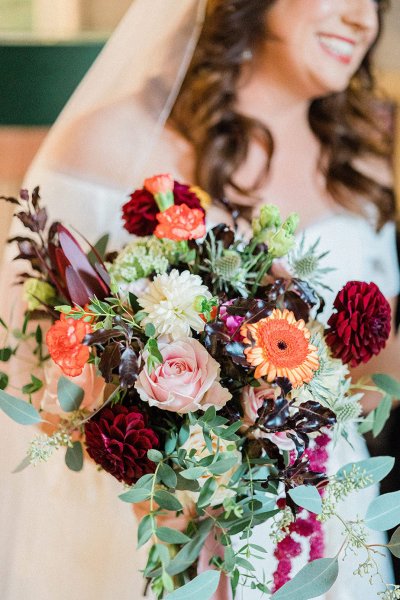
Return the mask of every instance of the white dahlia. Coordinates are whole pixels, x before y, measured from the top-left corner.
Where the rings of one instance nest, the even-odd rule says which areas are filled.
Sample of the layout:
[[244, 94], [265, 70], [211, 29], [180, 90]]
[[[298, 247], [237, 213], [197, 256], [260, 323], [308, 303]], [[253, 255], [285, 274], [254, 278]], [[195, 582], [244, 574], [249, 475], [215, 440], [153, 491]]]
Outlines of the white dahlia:
[[192, 329], [198, 332], [203, 331], [205, 324], [196, 308], [196, 301], [199, 296], [210, 300], [212, 295], [199, 276], [193, 275], [188, 271], [180, 273], [175, 269], [168, 274], [163, 274], [156, 276], [143, 295], [138, 298], [139, 304], [148, 315], [142, 320], [142, 325], [153, 324], [158, 335], [168, 335], [174, 340], [190, 336]]

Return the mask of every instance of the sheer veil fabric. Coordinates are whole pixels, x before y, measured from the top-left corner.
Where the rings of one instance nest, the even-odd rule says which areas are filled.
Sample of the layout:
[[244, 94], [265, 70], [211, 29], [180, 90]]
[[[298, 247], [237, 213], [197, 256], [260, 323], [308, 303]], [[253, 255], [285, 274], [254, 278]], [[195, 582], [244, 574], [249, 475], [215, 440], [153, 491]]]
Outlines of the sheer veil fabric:
[[[126, 16], [58, 119], [28, 172], [25, 184], [29, 188], [39, 184], [51, 219], [60, 219], [93, 241], [110, 230], [112, 247], [119, 249], [127, 238], [121, 227], [120, 209], [128, 192], [142, 183], [144, 176], [168, 170], [178, 178], [186, 177], [185, 166], [191, 159], [186, 143], [168, 130], [165, 125], [184, 78], [200, 33], [207, 5], [207, 0], [135, 0]], [[0, 455], [1, 496], [0, 509], [0, 599], [5, 600], [67, 600], [78, 595], [83, 600], [140, 600], [143, 596], [142, 568], [145, 556], [136, 550], [136, 528], [130, 507], [117, 499], [122, 487], [109, 475], [97, 472], [95, 465], [87, 460], [83, 472], [76, 474], [67, 470], [61, 452], [48, 463], [16, 474], [10, 473], [23, 457], [33, 432], [13, 423], [0, 413], [0, 426], [3, 451]], [[393, 274], [396, 269], [393, 228], [388, 227], [380, 237], [359, 217], [342, 215], [335, 222], [327, 220], [310, 231], [312, 241], [321, 236], [332, 253], [330, 259], [344, 266], [339, 279], [328, 282], [335, 291], [347, 279], [379, 280], [372, 266], [379, 259], [389, 277], [383, 290], [390, 297], [398, 293], [399, 281]], [[13, 249], [9, 248], [6, 253], [0, 284], [1, 303], [0, 312], [15, 327], [22, 322], [21, 290], [11, 285], [21, 266], [12, 262]], [[369, 586], [367, 580], [353, 581], [354, 564], [349, 561], [339, 586], [322, 600], [362, 600], [375, 597], [376, 591]], [[356, 440], [353, 448], [343, 445], [333, 453], [337, 466], [366, 457], [366, 450], [362, 440]], [[22, 351], [21, 359], [8, 365], [12, 383], [20, 387], [28, 381], [32, 369]], [[340, 531], [328, 531], [329, 555], [338, 550], [341, 542]], [[273, 553], [266, 528], [258, 528], [255, 543], [265, 546]], [[213, 223], [230, 219], [214, 207], [208, 216]], [[252, 600], [261, 595], [244, 588], [237, 597]], [[63, 160], [63, 149], [72, 139], [73, 159]], [[348, 502], [349, 514], [357, 502], [366, 505], [368, 498], [357, 497], [355, 502]], [[115, 118], [115, 106], [124, 107], [120, 119]], [[270, 576], [275, 565], [268, 561], [264, 566]], [[95, 122], [88, 130], [80, 124]], [[377, 493], [373, 488], [368, 488], [368, 495]], [[391, 577], [383, 564], [385, 578]], [[19, 233], [15, 225], [11, 235]], [[384, 542], [375, 535], [374, 542]]]

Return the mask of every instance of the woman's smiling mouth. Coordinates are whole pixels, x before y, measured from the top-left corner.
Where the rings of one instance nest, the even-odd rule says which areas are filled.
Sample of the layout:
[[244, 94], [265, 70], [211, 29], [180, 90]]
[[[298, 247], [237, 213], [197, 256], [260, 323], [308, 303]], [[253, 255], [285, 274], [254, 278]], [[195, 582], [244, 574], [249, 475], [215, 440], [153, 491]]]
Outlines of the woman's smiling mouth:
[[319, 43], [321, 47], [327, 54], [344, 64], [350, 64], [352, 60], [356, 43], [354, 40], [340, 36], [329, 34], [320, 34], [318, 36]]

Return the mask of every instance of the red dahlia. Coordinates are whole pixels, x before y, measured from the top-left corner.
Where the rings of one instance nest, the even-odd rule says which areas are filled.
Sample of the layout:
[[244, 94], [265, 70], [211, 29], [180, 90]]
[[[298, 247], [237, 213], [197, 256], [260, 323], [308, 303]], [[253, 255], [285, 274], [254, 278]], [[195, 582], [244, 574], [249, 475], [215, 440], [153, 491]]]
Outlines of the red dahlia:
[[153, 430], [147, 427], [146, 418], [137, 408], [130, 408], [120, 405], [116, 405], [111, 408], [106, 407], [91, 420], [85, 424], [86, 445], [89, 456], [106, 471], [110, 473], [117, 479], [131, 485], [137, 481], [144, 474], [154, 472], [156, 465], [147, 458], [147, 450], [158, 447], [159, 443], [158, 437]]
[[338, 294], [334, 302], [335, 313], [329, 318], [326, 341], [335, 358], [340, 358], [344, 364], [348, 364], [352, 367], [368, 362], [373, 355], [377, 355], [385, 346], [390, 333], [391, 325], [391, 309], [388, 302], [375, 284], [355, 281], [349, 281]]
[[[123, 213], [124, 227], [129, 233], [140, 236], [152, 235], [158, 224], [157, 217], [159, 210], [153, 196], [150, 192], [143, 188], [135, 191], [131, 194], [130, 199], [123, 207]], [[186, 204], [191, 209], [197, 208], [204, 212], [200, 204], [200, 200], [194, 192], [190, 191], [190, 187], [174, 181], [174, 200], [176, 205]]]

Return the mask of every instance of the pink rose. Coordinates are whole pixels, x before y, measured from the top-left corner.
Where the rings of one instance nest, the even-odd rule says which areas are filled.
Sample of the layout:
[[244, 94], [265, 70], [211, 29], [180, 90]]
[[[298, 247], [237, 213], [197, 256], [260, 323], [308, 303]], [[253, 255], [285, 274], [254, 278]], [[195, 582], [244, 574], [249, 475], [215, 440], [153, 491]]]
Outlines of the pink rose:
[[[96, 374], [96, 369], [94, 365], [86, 363], [81, 374], [76, 377], [66, 377], [84, 390], [84, 397], [80, 409], [84, 409], [88, 411], [93, 411], [102, 404], [105, 385], [104, 379]], [[55, 362], [50, 359], [45, 365], [44, 370], [44, 389], [40, 404], [41, 408], [48, 413], [60, 415], [65, 414], [60, 405], [57, 396], [57, 387], [60, 377], [64, 376], [62, 370]]]
[[170, 343], [159, 343], [159, 348], [164, 362], [149, 373], [146, 363], [147, 355], [144, 353], [145, 366], [139, 376], [135, 385], [142, 401], [147, 401], [152, 406], [182, 414], [199, 410], [205, 411], [211, 404], [218, 409], [223, 407], [231, 397], [230, 392], [219, 384], [220, 374], [220, 366], [208, 353], [198, 341], [192, 338], [183, 338]]
[[[274, 400], [279, 392], [279, 388], [273, 386], [263, 381], [260, 381], [260, 386], [256, 388], [251, 386], [246, 386], [243, 390], [241, 399], [241, 403], [243, 411], [243, 425], [247, 428], [253, 426], [258, 417], [258, 411], [262, 406], [265, 400], [269, 399]], [[281, 449], [289, 451], [295, 448], [295, 443], [287, 436], [287, 432], [264, 433], [258, 429], [251, 434], [256, 438], [263, 438], [268, 439]]]

